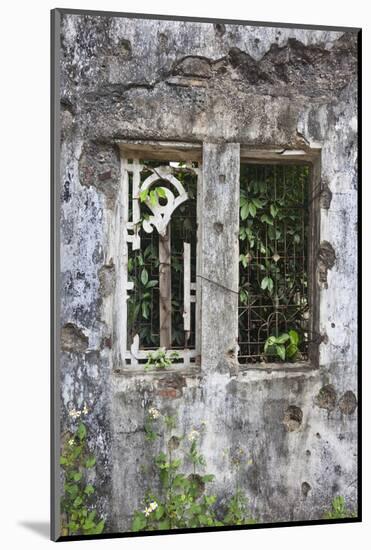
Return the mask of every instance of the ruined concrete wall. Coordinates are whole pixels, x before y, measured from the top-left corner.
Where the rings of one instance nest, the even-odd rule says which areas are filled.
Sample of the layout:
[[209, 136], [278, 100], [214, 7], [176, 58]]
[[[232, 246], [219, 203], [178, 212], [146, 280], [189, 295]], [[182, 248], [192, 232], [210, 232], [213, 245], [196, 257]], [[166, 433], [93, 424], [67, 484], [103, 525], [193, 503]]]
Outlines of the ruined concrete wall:
[[[62, 15], [61, 54], [61, 311], [62, 341], [61, 384], [64, 427], [69, 408], [81, 408], [85, 400], [91, 409], [87, 422], [97, 442], [97, 466], [98, 506], [106, 517], [109, 531], [128, 530], [131, 516], [148, 486], [141, 467], [149, 468], [152, 452], [144, 438], [143, 421], [147, 405], [178, 414], [180, 424], [186, 431], [206, 420], [208, 429], [201, 443], [211, 473], [216, 475], [215, 489], [221, 504], [234, 488], [234, 474], [223, 451], [239, 445], [253, 461], [240, 475], [254, 514], [264, 521], [319, 519], [335, 494], [343, 494], [351, 505], [356, 506], [356, 310], [355, 280], [356, 268], [356, 154], [357, 57], [355, 33], [120, 18]], [[240, 372], [230, 341], [235, 341], [235, 326], [228, 315], [214, 315], [212, 330], [208, 330], [208, 361], [197, 371], [125, 374], [113, 359], [115, 308], [114, 216], [120, 176], [119, 154], [115, 144], [116, 139], [170, 140], [207, 143], [206, 149], [236, 150], [237, 145], [222, 147], [226, 143], [302, 149], [321, 149], [321, 179], [328, 192], [320, 210], [320, 251], [318, 255], [319, 331], [322, 336], [318, 365], [304, 369], [248, 369]], [[221, 301], [219, 289], [204, 286], [209, 307]], [[204, 246], [215, 246], [217, 238], [213, 232]], [[215, 212], [208, 211], [206, 219], [211, 229]], [[228, 224], [224, 223], [225, 242], [229, 242]]]

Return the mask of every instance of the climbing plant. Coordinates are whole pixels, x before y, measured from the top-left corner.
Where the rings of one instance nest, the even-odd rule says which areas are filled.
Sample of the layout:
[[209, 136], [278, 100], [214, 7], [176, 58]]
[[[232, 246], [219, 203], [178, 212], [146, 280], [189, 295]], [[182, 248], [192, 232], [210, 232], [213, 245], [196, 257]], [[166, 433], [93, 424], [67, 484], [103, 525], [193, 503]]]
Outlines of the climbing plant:
[[[162, 438], [165, 450], [154, 456], [154, 463], [160, 483], [160, 491], [155, 491], [151, 488], [147, 491], [143, 501], [143, 507], [135, 511], [133, 515], [132, 526], [133, 531], [149, 530], [150, 531], [211, 526], [236, 525], [255, 523], [248, 515], [247, 502], [242, 492], [238, 489], [227, 504], [225, 513], [222, 518], [218, 517], [216, 505], [217, 498], [209, 489], [214, 480], [214, 475], [205, 473], [206, 461], [200, 450], [199, 443], [206, 430], [206, 426], [204, 422], [199, 429], [192, 429], [188, 434], [176, 435], [177, 425], [177, 420], [175, 416], [161, 414], [156, 408], [150, 407], [145, 422], [146, 439], [150, 444], [158, 438]], [[181, 468], [186, 465], [191, 468], [191, 473], [185, 473]]]
[[94, 499], [95, 487], [89, 480], [89, 472], [96, 465], [96, 458], [90, 451], [88, 445], [88, 429], [85, 423], [81, 420], [81, 416], [88, 413], [85, 405], [83, 411], [70, 411], [70, 415], [73, 420], [80, 419], [78, 423], [74, 422], [71, 431], [67, 434], [60, 458], [60, 463], [64, 478], [64, 493], [61, 502], [61, 510], [62, 514], [61, 529], [62, 535], [86, 535], [102, 533], [106, 522], [97, 515]]

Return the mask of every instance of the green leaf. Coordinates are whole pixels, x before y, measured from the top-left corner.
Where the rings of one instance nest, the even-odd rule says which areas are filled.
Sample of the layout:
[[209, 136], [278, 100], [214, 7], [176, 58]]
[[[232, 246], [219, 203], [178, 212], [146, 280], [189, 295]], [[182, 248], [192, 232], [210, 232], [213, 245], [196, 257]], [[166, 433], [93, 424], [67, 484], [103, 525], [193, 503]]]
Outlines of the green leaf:
[[96, 464], [96, 460], [95, 456], [91, 455], [86, 461], [86, 468], [91, 468]]
[[68, 463], [68, 461], [66, 457], [62, 456], [60, 458], [60, 465], [64, 465]]
[[79, 495], [74, 501], [73, 504], [74, 507], [77, 508], [82, 504], [83, 500]]
[[268, 286], [269, 277], [265, 276], [261, 282], [261, 287], [264, 291]]
[[142, 314], [145, 319], [148, 319], [149, 311], [149, 306], [147, 302], [142, 302]]
[[103, 520], [101, 520], [96, 526], [94, 529], [94, 532], [91, 534], [101, 534], [103, 532], [105, 524], [105, 521]]
[[166, 193], [164, 189], [165, 188], [160, 187], [156, 188], [156, 189], [158, 197], [162, 198], [166, 198]]
[[70, 534], [74, 534], [79, 530], [79, 526], [76, 522], [72, 521], [67, 524], [67, 525], [69, 529], [70, 533]]
[[273, 204], [271, 204], [270, 207], [270, 212], [273, 218], [275, 218], [278, 212], [278, 208]]
[[95, 523], [92, 520], [88, 519], [84, 522], [83, 527], [84, 530], [89, 530], [95, 527]]
[[149, 277], [148, 276], [148, 272], [144, 267], [141, 273], [141, 281], [143, 285], [147, 285]]
[[164, 519], [166, 520], [160, 521], [158, 526], [160, 530], [166, 530], [170, 529], [170, 524], [168, 519]]
[[290, 343], [288, 347], [286, 349], [286, 356], [291, 359], [292, 358], [294, 358], [298, 352], [298, 348], [295, 344], [291, 343]]
[[164, 511], [164, 505], [159, 505], [155, 511], [155, 514], [156, 520], [160, 520], [163, 517], [165, 509]]
[[276, 345], [276, 351], [278, 356], [283, 360], [285, 360], [285, 347], [282, 345]]
[[87, 432], [86, 426], [82, 423], [80, 423], [77, 430], [77, 435], [81, 442], [84, 438], [85, 439]]
[[140, 192], [139, 198], [140, 196], [140, 198], [141, 203], [142, 202], [146, 202], [145, 201], [148, 195], [148, 188], [147, 188]]
[[247, 259], [245, 255], [241, 254], [239, 258], [239, 259], [242, 264], [244, 268], [246, 268], [248, 263]]
[[276, 342], [276, 338], [273, 336], [271, 336], [266, 340], [264, 348], [264, 352], [266, 353], [270, 347], [274, 346]]
[[156, 280], [150, 280], [152, 281], [147, 281], [149, 282], [145, 285], [147, 289], [155, 287], [158, 283], [158, 281]]
[[240, 216], [241, 214], [241, 219], [244, 220], [248, 217], [249, 213], [249, 205], [247, 202], [241, 209]]
[[89, 496], [90, 495], [94, 493], [95, 491], [94, 487], [90, 484], [88, 484], [85, 488], [84, 492]]
[[261, 209], [264, 206], [262, 201], [260, 199], [254, 198], [253, 197], [252, 201], [256, 207], [257, 208]]
[[132, 523], [132, 531], [136, 532], [141, 530], [145, 529], [146, 525], [147, 525], [147, 521], [143, 513], [137, 513]]
[[273, 289], [274, 285], [273, 281], [269, 276], [268, 278], [268, 282], [267, 284], [269, 292], [271, 292]]
[[76, 472], [73, 476], [73, 478], [75, 482], [80, 481], [82, 477], [82, 473], [80, 472]]
[[284, 333], [280, 335], [276, 338], [276, 343], [279, 344], [283, 344], [289, 340], [289, 335], [285, 333]]
[[215, 477], [213, 474], [207, 474], [203, 476], [202, 477], [202, 481], [205, 483], [214, 481]]
[[249, 204], [249, 211], [252, 217], [255, 217], [256, 215], [256, 207], [252, 202], [250, 203]]
[[261, 218], [261, 221], [266, 223], [272, 226], [273, 226], [274, 221], [273, 223], [273, 221], [270, 217], [265, 214], [263, 214]]
[[152, 206], [156, 206], [158, 202], [157, 197], [157, 192], [156, 194], [155, 190], [151, 190], [149, 196], [150, 194], [150, 202]]
[[79, 488], [77, 485], [73, 484], [65, 484], [64, 487], [66, 492], [73, 498], [75, 497], [79, 490]]
[[289, 332], [290, 342], [295, 345], [297, 346], [299, 342], [299, 334], [294, 330], [290, 330]]

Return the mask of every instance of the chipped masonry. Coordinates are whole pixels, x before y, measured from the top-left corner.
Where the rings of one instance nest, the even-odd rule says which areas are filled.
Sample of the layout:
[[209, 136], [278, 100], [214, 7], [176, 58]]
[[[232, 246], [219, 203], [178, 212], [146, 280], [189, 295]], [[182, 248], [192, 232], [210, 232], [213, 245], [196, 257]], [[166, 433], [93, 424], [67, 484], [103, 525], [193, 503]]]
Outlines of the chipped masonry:
[[[206, 419], [209, 430], [201, 445], [211, 473], [216, 474], [216, 491], [220, 502], [233, 491], [235, 474], [226, 463], [223, 450], [239, 443], [254, 462], [243, 481], [253, 514], [263, 522], [318, 519], [336, 494], [344, 494], [350, 506], [356, 507], [357, 446], [356, 327], [357, 307], [354, 289], [356, 254], [357, 131], [355, 126], [357, 53], [356, 33], [237, 25], [73, 15], [63, 14], [61, 44], [61, 221], [62, 431], [70, 407], [81, 408], [86, 401], [92, 411], [88, 422], [98, 444], [96, 481], [99, 512], [106, 518], [108, 531], [129, 531], [132, 510], [137, 508], [147, 487], [139, 466], [151, 466], [142, 425], [147, 404], [176, 414], [186, 431]], [[212, 324], [202, 332], [203, 351], [200, 369], [154, 373], [148, 372], [126, 373], [114, 360], [115, 335], [114, 329], [116, 276], [114, 222], [120, 175], [120, 165], [117, 141], [122, 139], [203, 143], [206, 182], [211, 200], [204, 197], [205, 207], [217, 201], [217, 188], [227, 185], [218, 177], [230, 171], [237, 177], [239, 146], [308, 150], [312, 148], [321, 151], [321, 176], [325, 190], [320, 209], [319, 250], [316, 260], [316, 283], [319, 294], [319, 332], [325, 336], [319, 347], [318, 365], [307, 369], [238, 369], [235, 352], [234, 297], [223, 302], [222, 314], [212, 316]], [[238, 224], [238, 188], [225, 201], [230, 211], [204, 212], [207, 264], [203, 267], [230, 285], [236, 260], [236, 230], [230, 213], [234, 207]], [[205, 284], [202, 305], [207, 309], [222, 299], [219, 289]], [[221, 240], [229, 245], [225, 269], [215, 262], [213, 247]]]

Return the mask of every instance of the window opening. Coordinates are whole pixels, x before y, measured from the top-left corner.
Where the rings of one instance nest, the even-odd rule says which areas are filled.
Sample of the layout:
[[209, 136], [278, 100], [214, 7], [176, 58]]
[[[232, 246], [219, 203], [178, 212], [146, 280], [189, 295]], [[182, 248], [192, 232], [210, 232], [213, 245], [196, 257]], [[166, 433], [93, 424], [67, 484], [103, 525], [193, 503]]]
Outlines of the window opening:
[[163, 161], [143, 160], [135, 159], [124, 160], [122, 165], [124, 177], [124, 225], [126, 232], [126, 278], [125, 285], [127, 289], [126, 311], [127, 327], [125, 353], [126, 363], [133, 365], [146, 362], [148, 352], [161, 348], [178, 351], [179, 358], [175, 361], [188, 364], [196, 358], [196, 306], [197, 209], [197, 186], [199, 169], [196, 163]]
[[239, 363], [299, 361], [308, 360], [309, 324], [308, 276], [309, 170], [309, 165], [264, 165], [242, 164], [240, 180], [239, 283]]

